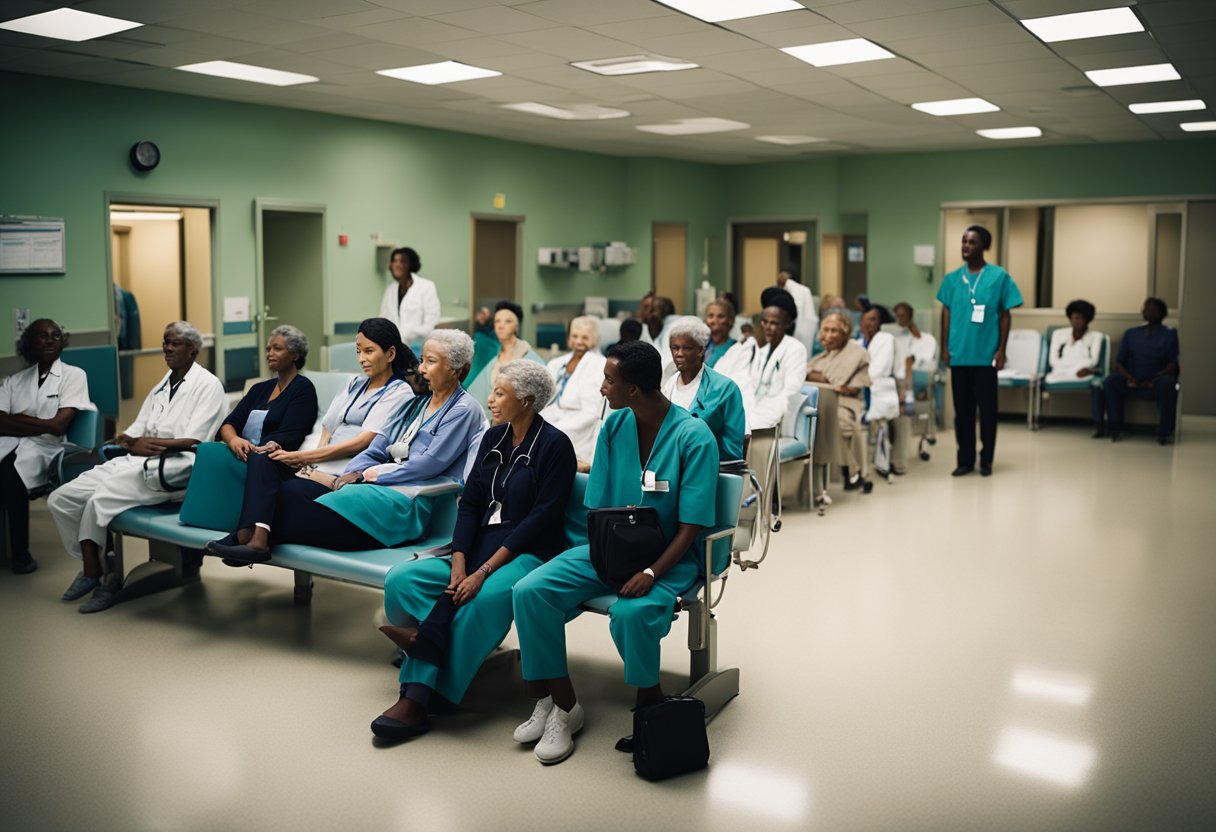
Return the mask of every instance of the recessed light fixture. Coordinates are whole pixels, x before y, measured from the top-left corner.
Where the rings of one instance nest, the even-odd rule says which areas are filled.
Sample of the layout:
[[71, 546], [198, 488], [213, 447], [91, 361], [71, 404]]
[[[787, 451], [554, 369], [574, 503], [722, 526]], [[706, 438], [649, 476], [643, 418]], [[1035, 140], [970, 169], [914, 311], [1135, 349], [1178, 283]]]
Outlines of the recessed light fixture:
[[566, 107], [558, 107], [536, 102], [523, 102], [519, 103], [499, 105], [503, 108], [520, 112], [562, 120], [601, 120], [628, 117], [631, 113], [626, 110], [591, 104], [583, 104]]
[[868, 40], [859, 38], [781, 48], [782, 51], [798, 59], [817, 67], [823, 67], [888, 59], [896, 57], [893, 53]]
[[1216, 130], [1216, 121], [1204, 121], [1202, 122], [1194, 122], [1182, 123], [1179, 125], [1181, 129], [1187, 132], [1199, 132]]
[[436, 63], [382, 70], [378, 70], [377, 74], [402, 80], [428, 85], [435, 85], [500, 76], [502, 73], [498, 71], [474, 66], [454, 61], [445, 61]]
[[662, 4], [706, 22], [718, 22], [766, 15], [805, 8], [802, 4], [792, 0], [707, 0], [657, 0]]
[[0, 24], [1, 29], [69, 41], [78, 42], [102, 37], [142, 26], [142, 23], [65, 8], [55, 10], [6, 21]]
[[584, 70], [607, 76], [629, 75], [656, 72], [678, 71], [699, 68], [698, 64], [685, 60], [650, 54], [575, 62], [570, 65]]
[[1036, 138], [1041, 136], [1042, 132], [1040, 128], [1032, 126], [984, 129], [980, 129], [975, 132], [982, 137], [997, 140], [1002, 140], [1028, 138]]
[[750, 128], [749, 124], [737, 121], [712, 117], [701, 117], [675, 120], [659, 124], [643, 125], [638, 125], [636, 129], [640, 131], [665, 135], [688, 135], [695, 134], [725, 132]]
[[1129, 110], [1136, 114], [1149, 114], [1191, 111], [1205, 109], [1205, 101], [1197, 99], [1183, 100], [1137, 103], [1129, 105]]
[[769, 143], [788, 146], [815, 143], [820, 143], [830, 141], [825, 138], [798, 135], [767, 135], [765, 136], [757, 136], [755, 140]]
[[966, 98], [916, 103], [910, 105], [913, 109], [936, 116], [951, 116], [999, 111], [999, 107], [981, 98]]
[[1048, 43], [1145, 31], [1143, 24], [1129, 7], [1115, 8], [1057, 15], [1021, 20], [1022, 25], [1043, 41]]
[[318, 78], [314, 76], [228, 61], [219, 60], [179, 66], [175, 69], [200, 74], [277, 86], [287, 86], [317, 82]]
[[1179, 80], [1180, 76], [1176, 69], [1169, 63], [1156, 64], [1088, 71], [1084, 73], [1094, 84], [1100, 87], [1116, 86]]

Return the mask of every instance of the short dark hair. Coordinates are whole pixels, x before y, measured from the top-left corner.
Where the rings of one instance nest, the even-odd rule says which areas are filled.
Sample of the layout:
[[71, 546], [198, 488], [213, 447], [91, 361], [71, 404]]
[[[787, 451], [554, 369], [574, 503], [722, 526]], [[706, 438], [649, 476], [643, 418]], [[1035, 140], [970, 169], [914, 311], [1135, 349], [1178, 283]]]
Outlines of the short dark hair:
[[642, 322], [635, 318], [629, 318], [621, 321], [619, 329], [619, 342], [625, 342], [636, 341], [640, 339], [642, 331]]
[[397, 256], [402, 256], [406, 261], [408, 269], [411, 273], [416, 273], [420, 271], [422, 267], [422, 263], [419, 254], [413, 249], [409, 247], [402, 247], [392, 250], [390, 257], [390, 261]]
[[778, 307], [787, 313], [788, 321], [792, 324], [797, 318], [797, 307], [791, 294], [787, 291], [775, 286], [763, 290], [760, 297], [762, 310], [771, 307]]
[[981, 225], [976, 224], [968, 226], [965, 230], [964, 235], [968, 232], [975, 232], [979, 237], [984, 250], [988, 250], [991, 246], [992, 242], [992, 235], [990, 231]]
[[1074, 313], [1080, 313], [1087, 323], [1092, 322], [1096, 314], [1096, 310], [1095, 306], [1087, 301], [1078, 299], [1073, 301], [1068, 304], [1065, 311], [1067, 317], [1071, 317]]
[[1166, 303], [1163, 299], [1155, 297], [1150, 297], [1145, 300], [1145, 304], [1155, 304], [1160, 311], [1162, 320], [1164, 320], [1168, 315], [1168, 307]]
[[521, 326], [524, 319], [524, 310], [520, 305], [509, 300], [504, 299], [498, 301], [495, 305], [494, 311], [509, 310], [517, 317], [517, 320]]
[[670, 298], [662, 296], [656, 296], [653, 301], [654, 307], [664, 318], [675, 313], [675, 308], [674, 303]]
[[23, 331], [16, 344], [18, 355], [28, 364], [37, 363], [37, 355], [36, 334], [39, 324], [48, 323], [62, 334], [62, 345], [65, 349], [68, 345], [68, 334], [60, 324], [50, 318], [39, 318], [29, 323]]
[[363, 320], [359, 325], [358, 333], [375, 343], [386, 352], [393, 347], [396, 351], [392, 364], [393, 376], [402, 378], [416, 371], [419, 363], [417, 358], [410, 348], [402, 342], [397, 325], [386, 318], [376, 317]]
[[868, 314], [872, 311], [878, 315], [880, 325], [894, 322], [894, 317], [890, 311], [884, 306], [877, 304], [873, 304], [862, 314]]
[[636, 385], [645, 392], [659, 391], [662, 379], [662, 360], [658, 351], [652, 344], [637, 340], [618, 343], [609, 348], [605, 357], [617, 360], [620, 376], [626, 383]]

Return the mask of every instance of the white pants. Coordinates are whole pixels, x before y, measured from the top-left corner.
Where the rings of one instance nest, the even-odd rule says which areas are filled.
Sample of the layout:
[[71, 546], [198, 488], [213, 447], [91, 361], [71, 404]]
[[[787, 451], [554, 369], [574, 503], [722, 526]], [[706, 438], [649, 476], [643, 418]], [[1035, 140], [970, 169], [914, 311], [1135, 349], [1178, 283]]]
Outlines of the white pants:
[[143, 462], [148, 458], [140, 456], [124, 456], [109, 461], [82, 474], [70, 482], [56, 489], [48, 498], [48, 508], [65, 549], [76, 558], [82, 558], [80, 541], [89, 540], [104, 548], [108, 526], [112, 520], [128, 508], [140, 505], [151, 505], [181, 498], [184, 492], [164, 492], [147, 487], [143, 477]]

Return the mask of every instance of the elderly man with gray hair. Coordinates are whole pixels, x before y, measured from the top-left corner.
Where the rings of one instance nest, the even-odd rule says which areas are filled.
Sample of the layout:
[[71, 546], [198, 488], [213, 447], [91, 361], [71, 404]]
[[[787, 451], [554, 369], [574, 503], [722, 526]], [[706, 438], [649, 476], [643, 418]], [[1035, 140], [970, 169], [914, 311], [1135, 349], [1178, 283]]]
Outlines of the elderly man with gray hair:
[[539, 415], [555, 386], [545, 367], [521, 358], [501, 366], [488, 400], [494, 424], [483, 436], [460, 500], [450, 557], [409, 560], [391, 568], [385, 579], [385, 613], [391, 624], [380, 629], [404, 652], [398, 700], [371, 723], [372, 734], [386, 740], [403, 740], [426, 732], [430, 727], [428, 712], [435, 694], [459, 703], [485, 657], [504, 639], [512, 623], [512, 587], [522, 577], [566, 548], [563, 517], [575, 473], [575, 453], [569, 438]]
[[93, 596], [78, 609], [83, 613], [98, 612], [112, 605], [123, 580], [120, 574], [103, 584], [102, 548], [106, 542], [108, 524], [127, 508], [182, 499], [194, 458], [187, 450], [215, 436], [225, 416], [226, 402], [221, 381], [195, 361], [203, 344], [199, 331], [188, 322], [176, 321], [166, 327], [161, 345], [168, 373], [148, 394], [134, 423], [112, 441], [121, 455], [87, 472], [53, 492], [47, 504], [66, 551], [83, 561], [83, 568], [63, 595], [65, 601], [76, 600], [93, 591]]

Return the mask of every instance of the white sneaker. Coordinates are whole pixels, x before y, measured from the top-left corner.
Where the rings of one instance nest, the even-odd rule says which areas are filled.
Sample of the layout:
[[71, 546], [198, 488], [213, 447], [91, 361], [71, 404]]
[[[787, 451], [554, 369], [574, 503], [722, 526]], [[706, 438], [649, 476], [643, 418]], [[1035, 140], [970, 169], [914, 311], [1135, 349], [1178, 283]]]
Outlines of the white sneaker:
[[538, 701], [530, 718], [515, 729], [514, 736], [515, 741], [523, 744], [536, 742], [543, 736], [546, 722], [550, 712], [554, 707], [552, 697], [548, 696]]
[[546, 721], [544, 733], [535, 748], [536, 757], [542, 764], [549, 765], [559, 763], [569, 757], [574, 751], [573, 735], [583, 728], [584, 718], [584, 709], [577, 702], [569, 713], [558, 707], [553, 707]]

